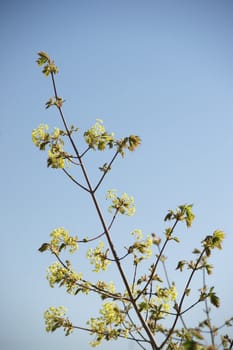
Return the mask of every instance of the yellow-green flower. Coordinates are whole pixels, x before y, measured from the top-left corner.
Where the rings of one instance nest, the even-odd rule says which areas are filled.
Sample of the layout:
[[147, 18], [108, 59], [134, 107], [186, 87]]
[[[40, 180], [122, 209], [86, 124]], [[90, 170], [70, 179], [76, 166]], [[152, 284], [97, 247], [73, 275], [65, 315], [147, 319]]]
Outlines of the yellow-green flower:
[[107, 259], [106, 254], [103, 250], [104, 246], [104, 242], [100, 241], [97, 247], [93, 249], [91, 248], [88, 249], [87, 253], [87, 257], [92, 265], [94, 265], [94, 269], [93, 270], [94, 272], [105, 271], [110, 263], [111, 262]]
[[112, 201], [112, 205], [108, 208], [111, 213], [113, 209], [117, 210], [120, 213], [126, 215], [131, 216], [135, 214], [136, 208], [134, 203], [134, 199], [131, 195], [131, 198], [127, 193], [123, 193], [120, 198], [117, 195], [117, 191], [115, 190], [108, 190], [107, 193], [106, 198], [111, 200]]
[[62, 227], [61, 228], [57, 228], [52, 231], [50, 235], [51, 236], [50, 247], [51, 245], [51, 250], [55, 252], [57, 255], [62, 250], [60, 249], [65, 249], [67, 247], [69, 247], [69, 251], [70, 253], [74, 253], [78, 248], [78, 242], [77, 244], [78, 238], [79, 237], [75, 236], [73, 237], [69, 235], [69, 232]]
[[48, 130], [49, 128], [47, 124], [40, 124], [37, 128], [33, 129], [32, 134], [32, 140], [36, 147], [38, 147], [42, 150], [46, 149], [45, 148], [45, 146], [49, 141], [49, 137]]

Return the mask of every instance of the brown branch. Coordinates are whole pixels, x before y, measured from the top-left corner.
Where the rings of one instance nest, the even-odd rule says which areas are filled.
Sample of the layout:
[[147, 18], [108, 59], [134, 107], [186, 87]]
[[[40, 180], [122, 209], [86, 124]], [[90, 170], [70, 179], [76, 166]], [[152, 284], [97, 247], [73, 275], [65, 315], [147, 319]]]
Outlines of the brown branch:
[[[84, 331], [90, 332], [92, 334], [97, 334], [107, 336], [108, 334], [108, 332], [102, 332], [95, 330], [93, 330], [89, 328], [78, 326], [74, 326], [73, 324], [72, 328], [77, 329]], [[137, 342], [138, 343], [145, 342], [143, 343], [148, 343], [148, 340], [140, 339], [138, 339], [134, 337], [127, 337], [127, 340], [132, 340]], [[126, 339], [124, 335], [119, 335], [120, 338], [122, 338]], [[143, 349], [147, 349], [145, 348], [143, 347]]]
[[[102, 232], [102, 233], [94, 237], [89, 239], [84, 239], [76, 242], [79, 243], [86, 243], [96, 240], [101, 237], [106, 233], [104, 232]], [[118, 212], [118, 208], [115, 212], [115, 213], [108, 227], [109, 232], [116, 218]], [[89, 193], [89, 190], [88, 191]]]
[[181, 297], [179, 304], [177, 305], [176, 306], [177, 313], [174, 321], [173, 324], [170, 329], [167, 336], [160, 346], [159, 349], [162, 349], [163, 347], [171, 336], [173, 332], [177, 322], [180, 317], [181, 313], [182, 314], [181, 310], [186, 294], [186, 290], [188, 289], [193, 277], [194, 273], [197, 271], [198, 267], [199, 264], [202, 258], [206, 251], [206, 248], [204, 248], [196, 262], [196, 263], [188, 279], [184, 288], [184, 291]]
[[[128, 302], [130, 301], [128, 298], [124, 297], [118, 293], [112, 293], [101, 288], [83, 279], [80, 279], [80, 280], [83, 284], [76, 282], [76, 286], [80, 287], [81, 288], [85, 288], [89, 290], [90, 291], [95, 292], [104, 296], [120, 300], [124, 300]], [[55, 251], [51, 251], [55, 256], [59, 262], [67, 271], [71, 273], [72, 272], [70, 268], [66, 265]], [[88, 286], [82, 285], [87, 283], [91, 286], [90, 287]]]
[[[153, 350], [158, 350], [158, 347], [156, 343], [153, 335], [151, 331], [139, 310], [136, 301], [133, 296], [130, 286], [116, 251], [107, 226], [104, 219], [103, 215], [91, 184], [81, 157], [69, 130], [61, 108], [60, 106], [57, 106], [63, 123], [69, 139], [76, 155], [80, 163], [81, 168], [90, 194], [94, 205], [106, 236], [110, 249], [115, 260], [116, 265], [124, 285], [129, 296], [130, 301], [140, 322], [146, 333], [150, 342], [151, 346]], [[53, 73], [51, 73], [52, 80], [55, 98], [58, 99], [57, 91]]]
[[132, 292], [134, 292], [135, 283], [136, 279], [137, 271], [138, 263], [135, 263], [135, 267], [133, 277], [132, 288]]
[[73, 181], [73, 182], [84, 190], [88, 192], [89, 192], [88, 188], [87, 188], [81, 184], [76, 180], [74, 178], [67, 170], [63, 168], [64, 169], [62, 169], [65, 174], [69, 177], [69, 179]]
[[145, 342], [146, 340], [146, 339], [136, 325], [133, 320], [130, 314], [129, 315], [129, 310], [127, 306], [128, 305], [125, 305], [123, 301], [122, 302], [124, 306], [125, 312], [129, 320], [130, 324], [134, 326], [135, 330], [142, 339], [144, 339]]
[[[165, 262], [162, 258], [162, 266], [164, 271], [165, 277], [166, 280], [169, 288], [171, 288], [171, 284], [169, 278]], [[187, 327], [184, 320], [182, 316], [180, 316], [181, 323], [182, 323], [184, 328], [187, 329]], [[159, 244], [157, 245], [158, 249], [158, 250], [160, 254], [160, 246]], [[190, 307], [191, 309], [194, 305]], [[176, 304], [176, 299], [175, 302]]]
[[112, 165], [114, 161], [119, 153], [119, 151], [117, 150], [111, 161], [108, 165], [106, 171], [105, 169], [104, 173], [97, 184], [93, 191], [96, 192], [96, 191], [99, 187], [107, 173], [111, 168]]
[[80, 154], [80, 158], [81, 158], [91, 149], [90, 145], [84, 152]]
[[[169, 238], [167, 238], [164, 243], [159, 254], [153, 267], [151, 273], [150, 277], [142, 290], [138, 295], [136, 299], [136, 300], [139, 299], [142, 294], [144, 294], [144, 293], [149, 285], [153, 279], [155, 273], [159, 262], [161, 258], [167, 244], [169, 240]], [[171, 229], [170, 235], [172, 234], [178, 222], [178, 220], [176, 220]]]
[[[215, 347], [215, 343], [213, 327], [212, 328], [211, 322], [209, 310], [207, 298], [206, 297], [204, 301], [205, 305], [205, 312], [207, 317], [209, 330], [210, 330], [210, 334], [211, 342], [214, 349]], [[203, 270], [203, 287], [205, 290], [206, 286], [205, 271], [203, 268], [202, 272]]]
[[103, 231], [102, 233], [92, 238], [88, 239], [86, 238], [85, 240], [85, 238], [82, 240], [77, 240], [77, 243], [87, 243], [98, 239], [104, 235], [105, 234]]

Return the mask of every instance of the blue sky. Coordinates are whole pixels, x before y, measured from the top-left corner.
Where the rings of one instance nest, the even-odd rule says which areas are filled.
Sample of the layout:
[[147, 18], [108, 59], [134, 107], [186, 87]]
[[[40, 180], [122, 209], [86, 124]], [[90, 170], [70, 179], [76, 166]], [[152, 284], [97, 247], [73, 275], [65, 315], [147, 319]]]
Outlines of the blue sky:
[[[31, 131], [43, 121], [52, 127], [60, 124], [55, 110], [45, 111], [44, 104], [52, 94], [50, 79], [43, 77], [35, 63], [37, 52], [41, 50], [48, 52], [60, 68], [57, 83], [59, 94], [65, 98], [64, 112], [68, 120], [84, 130], [90, 127], [98, 117], [103, 119], [107, 130], [112, 131], [119, 137], [134, 133], [141, 136], [142, 144], [139, 150], [116, 162], [115, 166], [98, 195], [105, 208], [104, 192], [111, 187], [134, 196], [137, 207], [136, 217], [130, 218], [119, 218], [115, 230], [118, 242], [122, 242], [132, 229], [141, 228], [145, 234], [153, 232], [161, 235], [165, 227], [162, 220], [168, 209], [184, 203], [193, 203], [196, 220], [192, 228], [187, 233], [183, 226], [180, 231], [183, 235], [184, 245], [170, 249], [171, 259], [188, 258], [192, 250], [204, 236], [219, 228], [227, 232], [223, 252], [216, 252], [212, 260], [216, 270], [210, 280], [222, 300], [222, 307], [218, 314], [214, 312], [215, 319], [221, 321], [232, 315], [233, 305], [232, 255], [233, 237], [232, 211], [233, 177], [232, 155], [233, 105], [233, 1], [198, 0], [192, 1], [115, 1], [95, 0], [58, 2], [54, 1], [1, 1], [0, 25], [1, 55], [1, 108], [0, 141], [2, 153], [1, 190], [1, 258], [2, 274], [0, 343], [3, 350], [43, 349], [52, 348], [89, 349], [88, 336], [78, 332], [67, 338], [61, 330], [52, 335], [45, 333], [42, 314], [49, 305], [66, 305], [77, 322], [98, 309], [95, 300], [67, 296], [64, 290], [50, 289], [45, 278], [45, 269], [54, 259], [47, 254], [42, 255], [37, 252], [39, 245], [46, 241], [52, 229], [61, 226], [81, 235], [99, 230], [90, 201], [58, 171], [46, 168], [46, 157], [35, 148], [31, 141]], [[80, 270], [88, 269], [80, 255], [77, 265]], [[121, 343], [121, 349], [134, 349], [126, 343]], [[94, 165], [90, 157], [89, 170], [94, 172]], [[105, 343], [100, 349], [107, 350], [111, 344]], [[112, 343], [112, 348], [119, 348], [119, 343]], [[109, 155], [103, 153], [103, 164]]]

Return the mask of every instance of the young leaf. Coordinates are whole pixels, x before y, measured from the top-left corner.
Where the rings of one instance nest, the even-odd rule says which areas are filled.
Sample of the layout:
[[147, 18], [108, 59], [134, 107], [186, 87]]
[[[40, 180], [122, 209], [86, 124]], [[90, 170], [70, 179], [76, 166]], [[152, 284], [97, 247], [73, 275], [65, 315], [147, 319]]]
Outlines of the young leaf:
[[49, 249], [50, 248], [50, 244], [46, 243], [43, 243], [39, 249], [38, 250], [38, 251], [43, 252]]

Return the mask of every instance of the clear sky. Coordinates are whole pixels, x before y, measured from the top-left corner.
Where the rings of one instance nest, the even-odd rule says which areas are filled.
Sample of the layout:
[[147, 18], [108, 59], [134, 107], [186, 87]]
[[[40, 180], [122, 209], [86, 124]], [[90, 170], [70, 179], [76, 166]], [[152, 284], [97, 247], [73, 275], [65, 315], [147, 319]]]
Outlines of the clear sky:
[[[45, 277], [46, 268], [54, 259], [48, 254], [40, 254], [37, 250], [41, 243], [45, 242], [54, 227], [64, 226], [73, 233], [84, 234], [98, 230], [91, 203], [58, 171], [46, 168], [46, 157], [34, 147], [31, 141], [31, 131], [43, 121], [53, 127], [59, 124], [56, 111], [45, 111], [44, 104], [52, 94], [50, 80], [43, 77], [35, 63], [37, 51], [46, 51], [55, 59], [60, 71], [57, 81], [59, 94], [66, 99], [64, 109], [67, 119], [83, 130], [89, 128], [97, 118], [103, 119], [107, 130], [112, 131], [119, 137], [134, 133], [140, 135], [143, 141], [139, 150], [122, 160], [118, 159], [102, 190], [98, 194], [101, 201], [107, 188], [115, 188], [134, 196], [137, 207], [136, 217], [130, 218], [118, 218], [115, 234], [124, 245], [124, 239], [133, 228], [141, 228], [145, 234], [153, 232], [161, 235], [165, 227], [162, 220], [168, 209], [184, 203], [193, 203], [196, 220], [193, 226], [187, 233], [182, 226], [185, 245], [181, 247], [174, 246], [170, 251], [174, 259], [189, 258], [192, 250], [204, 236], [219, 228], [227, 232], [223, 252], [216, 252], [212, 261], [216, 268], [214, 274], [209, 283], [216, 285], [216, 290], [222, 300], [222, 307], [218, 314], [214, 314], [218, 324], [232, 315], [233, 307], [232, 297], [233, 293], [232, 260], [233, 234], [232, 212], [233, 178], [232, 154], [233, 146], [233, 3], [229, 0], [113, 1], [109, 0], [25, 1], [0, 1], [0, 20], [1, 63], [0, 68], [1, 104], [0, 145], [2, 152], [0, 199], [1, 211], [1, 308], [0, 345], [3, 350], [90, 349], [87, 335], [77, 332], [67, 338], [61, 330], [52, 335], [45, 333], [42, 313], [49, 305], [66, 305], [77, 322], [97, 308], [94, 301], [67, 296], [64, 289], [50, 289]], [[119, 349], [119, 343], [104, 343], [100, 349]], [[88, 269], [81, 259], [77, 261], [79, 271]], [[124, 342], [120, 349], [134, 349]], [[103, 164], [108, 155], [103, 154]], [[93, 170], [91, 163], [88, 169]]]

